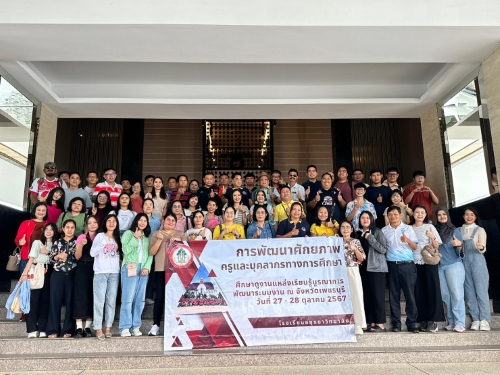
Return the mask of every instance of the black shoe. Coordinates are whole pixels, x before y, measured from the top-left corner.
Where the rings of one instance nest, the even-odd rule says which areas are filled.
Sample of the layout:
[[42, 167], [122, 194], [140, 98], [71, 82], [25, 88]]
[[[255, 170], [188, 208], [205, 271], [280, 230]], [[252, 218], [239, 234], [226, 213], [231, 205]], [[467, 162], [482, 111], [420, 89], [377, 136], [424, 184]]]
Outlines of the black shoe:
[[84, 336], [83, 330], [82, 328], [78, 328], [75, 333], [74, 337], [77, 338], [83, 338]]
[[392, 332], [401, 332], [401, 326], [399, 325], [393, 325], [392, 328]]
[[93, 337], [93, 334], [90, 328], [85, 328], [84, 333], [85, 337]]
[[406, 329], [408, 329], [408, 332], [414, 333], [418, 333], [420, 332], [418, 328], [415, 326], [410, 326]]
[[427, 330], [427, 329], [429, 322], [422, 322], [419, 328], [420, 331], [422, 332], [426, 332]]
[[427, 327], [427, 332], [437, 332], [438, 330], [438, 326], [436, 322], [428, 322]]

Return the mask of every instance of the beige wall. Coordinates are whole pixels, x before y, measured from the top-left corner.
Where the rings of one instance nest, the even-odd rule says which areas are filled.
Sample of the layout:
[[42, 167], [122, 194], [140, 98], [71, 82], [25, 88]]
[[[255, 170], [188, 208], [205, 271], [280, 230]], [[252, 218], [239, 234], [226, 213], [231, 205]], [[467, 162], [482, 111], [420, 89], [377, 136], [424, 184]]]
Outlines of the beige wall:
[[320, 175], [325, 172], [333, 170], [331, 120], [277, 120], [274, 130], [274, 167], [282, 172], [285, 179], [289, 168], [296, 168], [299, 172], [299, 183], [307, 181], [306, 172], [307, 165], [313, 164], [317, 166]]
[[203, 149], [202, 141], [203, 135], [202, 120], [145, 120], [144, 125], [143, 179], [148, 173], [157, 176], [161, 176], [166, 184], [166, 179], [170, 176], [176, 176], [180, 174], [186, 174], [190, 180], [197, 179], [201, 182]]
[[486, 90], [487, 103], [489, 115], [491, 131], [493, 147], [495, 156], [495, 164], [497, 168], [500, 168], [500, 48], [499, 48], [491, 54], [483, 63], [483, 71]]
[[433, 190], [440, 200], [440, 205], [448, 207], [448, 201], [446, 191], [446, 184], [444, 160], [439, 122], [439, 109], [437, 105], [434, 105], [421, 116], [422, 137], [426, 176], [426, 184]]
[[58, 117], [44, 104], [42, 104], [39, 120], [38, 136], [37, 138], [34, 177], [35, 178], [43, 176], [43, 167], [46, 162], [54, 161], [55, 154], [57, 127]]

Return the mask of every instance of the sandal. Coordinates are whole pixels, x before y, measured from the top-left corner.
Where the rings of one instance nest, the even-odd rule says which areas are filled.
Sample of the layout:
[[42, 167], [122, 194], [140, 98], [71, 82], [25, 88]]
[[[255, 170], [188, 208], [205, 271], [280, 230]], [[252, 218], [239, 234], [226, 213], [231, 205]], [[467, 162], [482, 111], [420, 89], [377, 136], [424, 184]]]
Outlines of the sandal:
[[387, 332], [386, 328], [382, 328], [378, 325], [374, 325], [376, 326], [373, 326], [369, 328], [369, 332], [379, 333], [386, 332]]
[[50, 339], [52, 339], [57, 338], [57, 334], [52, 334], [47, 337]]
[[107, 332], [109, 331], [106, 331], [105, 336], [107, 338], [111, 338], [112, 336], [112, 335], [111, 331]]
[[71, 338], [72, 336], [72, 334], [66, 333], [68, 334], [64, 334], [63, 338], [68, 339], [66, 338]]
[[103, 332], [101, 331], [103, 330], [97, 330], [96, 332], [96, 336], [98, 340], [103, 341], [105, 340], [105, 336]]

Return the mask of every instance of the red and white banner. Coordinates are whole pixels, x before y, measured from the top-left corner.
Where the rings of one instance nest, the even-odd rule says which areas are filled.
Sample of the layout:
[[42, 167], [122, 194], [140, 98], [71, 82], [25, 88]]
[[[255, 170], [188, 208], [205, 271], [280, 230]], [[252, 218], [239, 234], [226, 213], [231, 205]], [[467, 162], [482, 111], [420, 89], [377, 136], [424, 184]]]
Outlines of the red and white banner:
[[342, 239], [333, 237], [311, 237], [307, 238], [220, 241], [190, 241], [189, 246], [179, 245], [167, 251], [164, 329], [164, 352], [179, 350], [333, 342], [355, 342], [353, 312], [346, 272]]

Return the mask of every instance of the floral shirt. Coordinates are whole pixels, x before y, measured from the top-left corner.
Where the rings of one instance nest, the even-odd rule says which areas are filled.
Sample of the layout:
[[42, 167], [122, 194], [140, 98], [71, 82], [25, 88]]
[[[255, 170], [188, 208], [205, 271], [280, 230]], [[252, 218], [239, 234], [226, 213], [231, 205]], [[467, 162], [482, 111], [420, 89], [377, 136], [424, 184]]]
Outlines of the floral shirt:
[[351, 238], [346, 242], [344, 242], [345, 258], [347, 268], [348, 267], [357, 267], [360, 263], [357, 258], [355, 252], [350, 249], [349, 250], [349, 246], [352, 242], [356, 247], [363, 255], [363, 259], [366, 259], [366, 255], [359, 240]]
[[[352, 223], [355, 229], [355, 231], [359, 230], [359, 218], [361, 215], [362, 211], [367, 211], [371, 212], [374, 217], [375, 221], [377, 218], [377, 216], [375, 208], [373, 204], [365, 199], [362, 207], [358, 209], [354, 216], [352, 220]], [[354, 209], [355, 203], [356, 205], [356, 200], [353, 200], [347, 204], [345, 216], [348, 217]]]
[[[51, 261], [54, 265], [54, 271], [60, 271], [66, 273], [72, 272], [77, 265], [77, 261], [75, 256], [76, 248], [76, 242], [77, 238], [74, 236], [71, 240], [67, 241], [63, 238], [58, 239], [54, 242], [49, 255]], [[54, 260], [54, 257], [63, 252], [66, 252], [68, 255], [66, 261]]]

